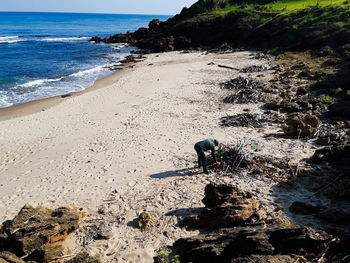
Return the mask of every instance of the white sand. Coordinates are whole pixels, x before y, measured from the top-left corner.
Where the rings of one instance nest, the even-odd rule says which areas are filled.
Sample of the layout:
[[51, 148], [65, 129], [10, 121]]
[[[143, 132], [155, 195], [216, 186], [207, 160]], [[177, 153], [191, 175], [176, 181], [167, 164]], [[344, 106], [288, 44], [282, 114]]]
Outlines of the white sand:
[[[264, 150], [260, 153], [278, 157], [293, 157], [295, 161], [310, 156], [313, 152], [311, 145], [297, 140], [284, 142], [277, 138], [264, 139], [265, 134], [281, 132], [279, 126], [268, 126], [264, 132], [243, 128], [223, 128], [218, 125], [220, 117], [240, 113], [246, 108], [250, 108], [255, 112], [261, 112], [260, 105], [233, 105], [220, 102], [226, 92], [219, 88], [220, 83], [243, 74], [231, 69], [219, 68], [218, 64], [241, 68], [251, 65], [266, 65], [266, 61], [253, 59], [247, 51], [221, 55], [215, 54], [170, 52], [170, 53], [148, 55], [146, 60], [137, 64], [108, 86], [65, 99], [62, 103], [40, 112], [0, 122], [0, 221], [13, 218], [24, 204], [28, 204], [52, 207], [73, 204], [87, 208], [91, 212], [85, 220], [83, 228], [70, 239], [72, 250], [84, 249], [101, 255], [105, 262], [152, 262], [154, 248], [171, 244], [175, 239], [196, 234], [178, 225], [179, 217], [192, 212], [185, 209], [200, 207], [205, 185], [210, 181], [237, 183], [242, 189], [254, 192], [272, 214], [274, 195], [272, 190], [273, 184], [265, 180], [261, 181], [235, 177], [218, 178], [215, 174], [203, 175], [195, 168], [196, 156], [193, 146], [195, 142], [208, 138], [216, 138], [225, 143], [235, 143], [237, 139], [246, 139]], [[150, 231], [142, 232], [130, 224], [144, 209], [158, 216], [159, 225]], [[114, 236], [109, 240], [91, 242], [81, 237], [87, 234], [92, 225], [102, 222], [101, 228], [113, 232]], [[267, 80], [272, 78], [272, 71], [265, 71], [259, 78]], [[105, 207], [107, 215], [97, 215], [97, 208]]]

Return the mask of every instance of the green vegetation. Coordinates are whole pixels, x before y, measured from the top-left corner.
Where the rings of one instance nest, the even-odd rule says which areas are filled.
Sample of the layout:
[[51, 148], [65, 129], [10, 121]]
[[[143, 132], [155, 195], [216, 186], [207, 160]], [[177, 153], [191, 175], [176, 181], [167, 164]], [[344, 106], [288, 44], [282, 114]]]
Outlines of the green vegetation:
[[318, 99], [317, 97], [317, 101], [323, 104], [327, 104], [332, 105], [330, 104], [335, 104], [337, 100], [335, 100], [337, 99], [330, 96], [322, 94]]
[[308, 7], [312, 7], [316, 6], [320, 7], [333, 5], [334, 6], [345, 5], [349, 4], [350, 0], [280, 0], [276, 1], [272, 0], [200, 0], [188, 8], [184, 8], [181, 13], [182, 16], [186, 18], [190, 18], [198, 16], [210, 16], [225, 15], [234, 12], [238, 10], [252, 10], [270, 12], [277, 11], [281, 12], [285, 12], [302, 9]]
[[174, 257], [170, 257], [169, 254], [169, 253], [162, 249], [158, 249], [154, 252], [156, 252], [156, 262], [159, 263], [181, 263], [179, 259], [179, 255], [175, 255]]

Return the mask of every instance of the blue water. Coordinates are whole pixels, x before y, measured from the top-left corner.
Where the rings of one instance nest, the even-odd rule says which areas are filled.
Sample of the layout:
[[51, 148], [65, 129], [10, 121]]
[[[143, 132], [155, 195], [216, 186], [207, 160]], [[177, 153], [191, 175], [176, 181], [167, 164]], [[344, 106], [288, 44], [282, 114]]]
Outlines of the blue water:
[[99, 36], [104, 37], [128, 31], [133, 31], [140, 27], [147, 27], [149, 21], [155, 18], [166, 20], [170, 16], [134, 15], [92, 14], [60, 13], [33, 13], [11, 12], [0, 12], [0, 108], [12, 106], [34, 100], [65, 94], [82, 90], [92, 85], [95, 80], [112, 73], [109, 68], [116, 65], [135, 48], [122, 44], [96, 44], [88, 41], [93, 36]]

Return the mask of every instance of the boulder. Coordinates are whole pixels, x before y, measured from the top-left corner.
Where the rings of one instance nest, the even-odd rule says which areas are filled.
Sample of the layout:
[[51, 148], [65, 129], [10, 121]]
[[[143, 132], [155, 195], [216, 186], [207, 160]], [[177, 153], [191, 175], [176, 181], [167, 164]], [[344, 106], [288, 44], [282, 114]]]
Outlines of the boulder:
[[317, 116], [308, 114], [301, 118], [296, 116], [290, 118], [286, 120], [284, 124], [282, 124], [282, 128], [285, 134], [289, 136], [298, 136], [303, 137], [312, 135], [314, 131], [314, 128], [317, 128], [320, 124], [321, 123], [318, 117]]
[[250, 222], [260, 221], [266, 217], [264, 211], [261, 209], [259, 204], [255, 201], [250, 193], [245, 192], [234, 186], [210, 184], [205, 187], [205, 197], [203, 202], [206, 206], [199, 215], [192, 216], [185, 218], [185, 222], [189, 225], [194, 226], [199, 226], [216, 228], [221, 227], [227, 227], [239, 225]]
[[31, 260], [39, 262], [49, 262], [53, 259], [63, 255], [63, 242], [69, 235], [71, 233], [78, 228], [78, 224], [85, 214], [82, 209], [74, 206], [67, 207], [63, 207], [53, 210], [45, 208], [40, 206], [35, 208], [27, 205], [22, 208], [16, 217], [12, 220], [4, 222], [0, 234], [0, 250], [9, 251], [22, 258], [24, 257], [26, 261]]
[[286, 121], [283, 125], [282, 123], [282, 128], [284, 133], [289, 136], [298, 136], [303, 137], [312, 135], [313, 131], [313, 128], [309, 125], [305, 123], [297, 117], [293, 117], [286, 120]]

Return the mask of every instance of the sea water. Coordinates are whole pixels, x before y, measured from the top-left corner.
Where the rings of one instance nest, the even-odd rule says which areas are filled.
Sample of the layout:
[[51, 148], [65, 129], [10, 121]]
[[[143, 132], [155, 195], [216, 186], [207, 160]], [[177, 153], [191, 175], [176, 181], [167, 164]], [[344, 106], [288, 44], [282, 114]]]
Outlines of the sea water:
[[155, 18], [166, 20], [170, 16], [144, 15], [85, 14], [69, 13], [38, 13], [16, 12], [0, 12], [0, 108], [7, 107], [31, 101], [65, 94], [82, 90], [92, 85], [94, 81], [112, 73], [111, 68], [115, 68], [134, 48], [122, 43], [111, 44], [93, 43], [89, 41], [92, 36], [107, 37], [111, 35], [133, 31], [140, 27], [147, 27], [149, 21]]

